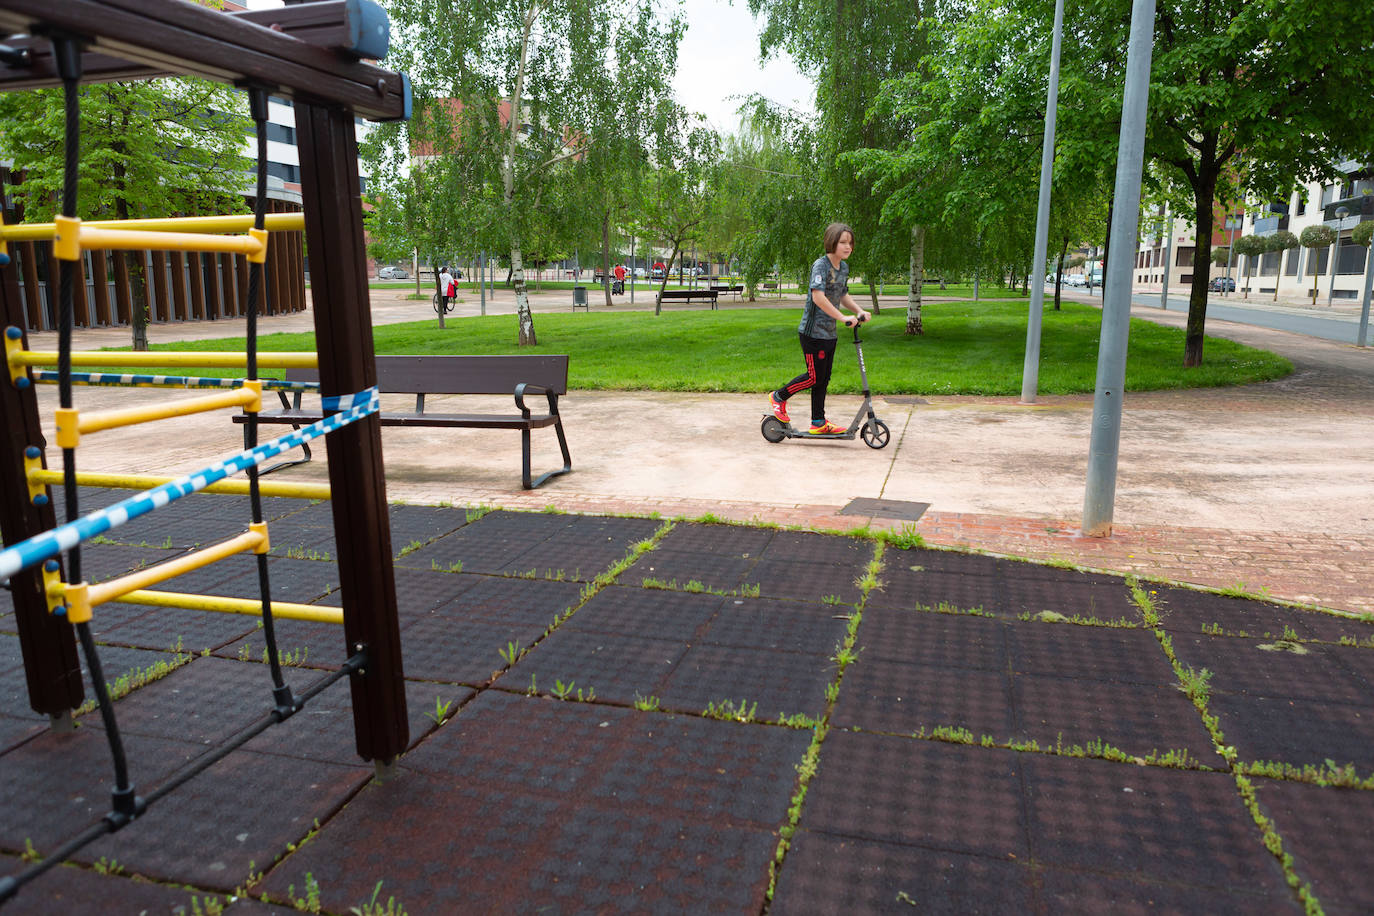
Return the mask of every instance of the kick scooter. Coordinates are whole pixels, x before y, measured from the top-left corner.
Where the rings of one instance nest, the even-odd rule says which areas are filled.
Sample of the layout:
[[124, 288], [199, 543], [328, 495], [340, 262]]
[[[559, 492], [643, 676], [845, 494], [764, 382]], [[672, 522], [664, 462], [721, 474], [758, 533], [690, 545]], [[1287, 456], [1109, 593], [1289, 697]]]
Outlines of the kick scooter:
[[761, 426], [761, 433], [768, 442], [777, 443], [789, 438], [810, 439], [814, 440], [837, 439], [853, 440], [858, 434], [869, 448], [881, 449], [890, 442], [890, 430], [886, 423], [876, 417], [872, 408], [871, 395], [867, 378], [857, 320], [853, 327], [854, 339], [862, 383], [863, 402], [848, 428], [841, 433], [813, 434], [796, 428], [790, 423], [785, 423], [770, 414], [764, 416]]

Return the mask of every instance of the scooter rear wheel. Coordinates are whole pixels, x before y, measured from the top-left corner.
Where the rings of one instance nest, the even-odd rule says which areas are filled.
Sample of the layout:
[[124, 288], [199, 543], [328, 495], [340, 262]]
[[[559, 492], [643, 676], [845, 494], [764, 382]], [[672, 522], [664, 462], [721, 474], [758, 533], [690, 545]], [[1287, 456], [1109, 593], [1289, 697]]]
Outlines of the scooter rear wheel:
[[890, 442], [890, 429], [882, 420], [872, 419], [862, 427], [860, 435], [865, 444], [874, 449], [882, 449]]
[[782, 441], [787, 436], [783, 425], [779, 420], [772, 416], [768, 416], [763, 419], [761, 426], [761, 432], [763, 437], [771, 443], [777, 443]]

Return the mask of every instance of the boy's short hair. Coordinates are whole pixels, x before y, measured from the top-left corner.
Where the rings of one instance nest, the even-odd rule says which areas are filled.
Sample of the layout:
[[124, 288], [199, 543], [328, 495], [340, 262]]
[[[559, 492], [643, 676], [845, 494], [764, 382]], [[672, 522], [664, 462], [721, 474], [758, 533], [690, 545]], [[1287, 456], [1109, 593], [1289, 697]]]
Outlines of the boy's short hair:
[[833, 222], [826, 227], [823, 237], [825, 254], [834, 253], [844, 233], [849, 233], [853, 242], [854, 233], [851, 227], [845, 223]]

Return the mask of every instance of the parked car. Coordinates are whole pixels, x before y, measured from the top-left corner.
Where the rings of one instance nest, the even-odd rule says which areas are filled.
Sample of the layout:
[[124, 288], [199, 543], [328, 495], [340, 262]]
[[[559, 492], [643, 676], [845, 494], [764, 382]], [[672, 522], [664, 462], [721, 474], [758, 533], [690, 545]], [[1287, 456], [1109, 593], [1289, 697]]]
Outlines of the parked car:
[[1092, 271], [1090, 275], [1090, 280], [1092, 287], [1101, 289], [1103, 286], [1103, 273], [1100, 269]]
[[1207, 288], [1211, 291], [1216, 291], [1235, 292], [1236, 286], [1234, 278], [1224, 277], [1217, 277], [1210, 280]]
[[1084, 274], [1070, 274], [1065, 277], [1065, 283], [1071, 287], [1086, 287], [1087, 279]]
[[408, 271], [400, 267], [384, 266], [379, 269], [377, 275], [379, 279], [410, 279]]
[[646, 269], [642, 267], [636, 267], [633, 272], [635, 279], [642, 279], [646, 278], [647, 274]]

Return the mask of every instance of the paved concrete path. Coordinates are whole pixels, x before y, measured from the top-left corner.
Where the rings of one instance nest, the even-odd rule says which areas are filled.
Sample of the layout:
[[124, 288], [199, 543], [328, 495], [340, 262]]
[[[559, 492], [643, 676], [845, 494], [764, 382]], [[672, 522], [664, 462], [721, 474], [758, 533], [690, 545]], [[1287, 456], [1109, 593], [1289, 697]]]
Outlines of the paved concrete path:
[[[1374, 352], [1290, 333], [1211, 319], [1207, 331], [1284, 354], [1298, 369], [1289, 379], [1239, 388], [1131, 394], [1125, 408], [1113, 538], [1079, 537], [1092, 396], [1047, 397], [1028, 407], [1011, 398], [948, 397], [876, 399], [877, 412], [893, 428], [893, 445], [876, 452], [856, 442], [766, 443], [757, 431], [765, 406], [762, 395], [649, 392], [574, 392], [563, 402], [575, 472], [529, 494], [519, 489], [517, 439], [505, 431], [388, 430], [385, 441], [389, 495], [394, 499], [588, 511], [704, 516], [843, 529], [856, 526], [901, 527], [911, 522], [885, 514], [841, 514], [854, 498], [930, 504], [913, 529], [932, 544], [966, 546], [1012, 555], [1053, 559], [1217, 587], [1241, 586], [1273, 597], [1374, 613], [1374, 509], [1369, 500], [1374, 459]], [[238, 430], [215, 418], [187, 418], [162, 470], [188, 471], [201, 466], [207, 449], [234, 448]], [[84, 452], [87, 469], [150, 471], [136, 442], [113, 432]], [[375, 291], [375, 323], [433, 318], [429, 304], [405, 301], [405, 291]], [[242, 319], [203, 325], [153, 327], [151, 338], [242, 334]], [[126, 328], [78, 333], [78, 347], [119, 345], [128, 338]], [[313, 319], [308, 313], [264, 320], [263, 332], [310, 329]], [[536, 311], [568, 310], [571, 295], [565, 290], [534, 298]], [[553, 436], [536, 436], [535, 466], [556, 466]], [[1184, 315], [1140, 305], [1133, 315], [1180, 326]], [[322, 463], [282, 472], [299, 479], [324, 479]], [[488, 302], [488, 313], [511, 312], [510, 296], [502, 291]], [[478, 312], [477, 298], [469, 295], [449, 321]], [[837, 417], [857, 407], [857, 397], [833, 398]], [[128, 396], [118, 391], [89, 391], [95, 401]], [[33, 335], [35, 347], [52, 346], [43, 335]]]

